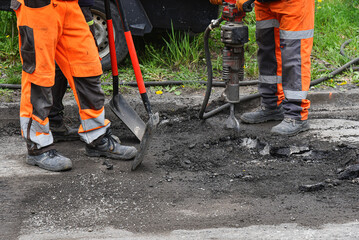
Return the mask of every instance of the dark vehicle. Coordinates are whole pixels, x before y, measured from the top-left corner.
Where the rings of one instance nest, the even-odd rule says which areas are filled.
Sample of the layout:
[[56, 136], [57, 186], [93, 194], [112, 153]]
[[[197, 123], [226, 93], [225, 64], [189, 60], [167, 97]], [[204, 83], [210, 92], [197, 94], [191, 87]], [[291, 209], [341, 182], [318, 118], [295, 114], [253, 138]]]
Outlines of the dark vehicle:
[[[209, 24], [211, 20], [217, 18], [218, 12], [218, 6], [210, 4], [209, 0], [121, 0], [123, 5], [132, 35], [137, 36], [143, 36], [157, 29], [161, 30], [171, 29], [171, 25], [176, 30], [182, 30], [197, 33], [203, 32]], [[107, 29], [104, 4], [104, 0], [95, 0], [95, 4], [92, 9], [96, 33], [96, 39], [98, 44], [100, 56], [102, 60], [103, 69], [106, 70], [110, 69], [110, 60], [107, 36]], [[125, 38], [123, 33], [121, 20], [117, 6], [116, 1], [111, 0], [111, 6], [117, 56], [118, 62], [122, 61], [127, 55], [127, 48]], [[0, 0], [0, 10], [10, 10], [10, 0]]]

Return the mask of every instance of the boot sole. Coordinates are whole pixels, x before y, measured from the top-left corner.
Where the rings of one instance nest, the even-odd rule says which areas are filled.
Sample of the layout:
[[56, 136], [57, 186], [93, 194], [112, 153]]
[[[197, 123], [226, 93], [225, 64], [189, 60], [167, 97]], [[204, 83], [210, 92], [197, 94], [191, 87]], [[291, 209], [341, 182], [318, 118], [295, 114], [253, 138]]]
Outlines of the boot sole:
[[95, 150], [87, 149], [86, 150], [85, 154], [88, 156], [93, 157], [105, 157], [113, 159], [120, 160], [128, 161], [132, 160], [135, 156], [134, 156], [130, 158], [126, 158], [122, 157], [117, 154], [112, 153], [108, 152], [100, 152]]
[[36, 161], [28, 157], [26, 159], [26, 163], [32, 166], [36, 166], [43, 169], [56, 172], [64, 171], [72, 169], [72, 166], [67, 166], [59, 168], [55, 168], [49, 167], [45, 165], [37, 163]]

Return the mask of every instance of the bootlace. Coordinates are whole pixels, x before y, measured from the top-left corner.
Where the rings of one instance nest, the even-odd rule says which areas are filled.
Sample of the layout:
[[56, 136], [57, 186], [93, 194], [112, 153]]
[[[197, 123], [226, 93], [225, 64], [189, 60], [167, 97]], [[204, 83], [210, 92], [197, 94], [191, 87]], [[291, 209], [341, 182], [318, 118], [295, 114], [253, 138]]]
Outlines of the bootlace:
[[108, 143], [108, 145], [111, 150], [115, 148], [117, 142], [118, 144], [118, 141], [112, 136], [112, 132], [109, 128], [106, 132], [105, 137], [107, 139]]
[[288, 123], [292, 123], [293, 127], [295, 125], [296, 121], [295, 119], [289, 118], [284, 118], [284, 121]]
[[57, 150], [56, 149], [52, 149], [48, 151], [49, 153], [49, 157], [53, 158], [54, 157], [58, 155], [57, 152]]

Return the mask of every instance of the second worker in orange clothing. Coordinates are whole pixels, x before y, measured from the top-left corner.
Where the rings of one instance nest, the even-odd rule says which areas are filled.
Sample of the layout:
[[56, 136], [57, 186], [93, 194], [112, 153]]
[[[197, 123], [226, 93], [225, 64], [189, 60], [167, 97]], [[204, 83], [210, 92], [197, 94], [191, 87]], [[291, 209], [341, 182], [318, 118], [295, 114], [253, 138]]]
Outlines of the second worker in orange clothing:
[[[310, 56], [313, 44], [314, 26], [314, 0], [257, 0], [255, 3], [256, 25], [256, 40], [258, 45], [259, 83], [258, 89], [261, 95], [262, 99], [261, 109], [254, 112], [245, 113], [240, 117], [243, 123], [257, 123], [275, 120], [282, 120], [282, 122], [272, 128], [271, 133], [290, 136], [309, 129], [308, 116], [308, 110], [310, 106], [310, 102], [307, 98], [311, 78], [310, 69], [311, 67]], [[241, 0], [237, 0], [237, 6], [241, 6], [245, 1]]]

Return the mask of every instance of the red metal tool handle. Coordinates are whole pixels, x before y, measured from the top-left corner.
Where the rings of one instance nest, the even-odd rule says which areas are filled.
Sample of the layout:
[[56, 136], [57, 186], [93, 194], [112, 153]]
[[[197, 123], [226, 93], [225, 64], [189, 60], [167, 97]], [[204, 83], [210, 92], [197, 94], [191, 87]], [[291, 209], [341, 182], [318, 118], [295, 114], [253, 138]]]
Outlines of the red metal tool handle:
[[138, 59], [137, 55], [133, 41], [132, 35], [130, 31], [128, 31], [124, 33], [126, 40], [127, 45], [130, 56], [132, 62], [135, 75], [138, 87], [140, 94], [142, 94], [146, 93], [146, 90], [145, 85], [143, 79], [142, 73], [140, 68]]

